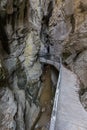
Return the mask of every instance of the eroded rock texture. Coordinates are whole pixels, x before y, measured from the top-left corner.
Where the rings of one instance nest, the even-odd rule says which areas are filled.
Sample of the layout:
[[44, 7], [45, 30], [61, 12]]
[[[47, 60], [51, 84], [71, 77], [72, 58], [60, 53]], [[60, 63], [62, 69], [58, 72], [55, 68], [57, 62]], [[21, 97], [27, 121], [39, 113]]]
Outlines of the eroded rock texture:
[[[41, 86], [40, 75], [41, 77], [42, 71], [41, 64], [40, 64], [38, 55], [40, 51], [41, 52], [47, 51], [46, 47], [49, 46], [50, 48], [50, 53], [57, 56], [61, 56], [65, 65], [66, 65], [73, 71], [77, 74], [82, 83], [84, 88], [87, 88], [86, 81], [86, 75], [87, 68], [86, 64], [87, 52], [87, 1], [85, 0], [27, 0], [1, 0], [0, 3], [0, 58], [3, 71], [1, 71], [0, 86], [0, 94], [1, 92], [0, 101], [0, 106], [4, 108], [0, 110], [0, 115], [5, 113], [5, 116], [1, 117], [1, 120], [8, 123], [8, 126], [0, 124], [0, 129], [4, 130], [8, 129], [9, 130], [30, 130], [33, 126], [34, 123], [38, 117], [40, 110], [39, 102], [37, 97]], [[4, 94], [2, 95], [3, 91], [8, 94], [9, 99], [7, 102], [1, 99], [6, 97]], [[10, 111], [10, 109], [14, 112], [9, 111], [10, 117], [8, 117], [8, 111], [4, 111], [6, 106], [1, 105], [7, 103], [7, 107]], [[3, 83], [2, 77], [5, 76]], [[34, 113], [35, 117], [31, 117]], [[11, 99], [10, 104], [8, 103]], [[11, 123], [10, 121], [11, 116]]]

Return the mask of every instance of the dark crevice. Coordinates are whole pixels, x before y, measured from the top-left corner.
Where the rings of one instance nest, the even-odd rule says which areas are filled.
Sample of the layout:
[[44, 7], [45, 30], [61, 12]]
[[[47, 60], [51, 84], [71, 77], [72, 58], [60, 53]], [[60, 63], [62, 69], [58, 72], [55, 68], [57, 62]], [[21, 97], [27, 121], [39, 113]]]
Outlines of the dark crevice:
[[48, 42], [49, 44], [49, 36], [48, 32], [49, 28], [49, 22], [51, 15], [52, 17], [53, 5], [53, 1], [50, 1], [49, 6], [48, 4], [47, 15], [44, 15], [42, 19], [42, 22], [40, 35], [42, 42], [47, 44]]
[[73, 60], [74, 62], [78, 59], [79, 55], [83, 52], [81, 50], [80, 52], [78, 52]]
[[52, 17], [53, 5], [53, 1], [51, 1], [48, 6], [47, 13], [47, 15], [44, 15], [42, 19], [42, 22], [48, 26], [51, 15]]
[[2, 18], [0, 15], [0, 37], [1, 43], [3, 48], [7, 54], [10, 54], [9, 42], [8, 37], [6, 33], [5, 26], [5, 18]]
[[26, 0], [25, 2], [24, 15], [24, 22], [25, 24], [28, 20], [27, 21], [28, 17], [28, 8], [29, 2]]
[[73, 13], [70, 17], [70, 22], [72, 26], [71, 34], [72, 33], [74, 33], [75, 27], [75, 20], [74, 15]]
[[86, 48], [82, 48], [84, 49], [78, 51], [77, 53], [76, 51], [76, 55], [73, 60], [75, 62], [83, 51], [87, 50]]
[[52, 16], [53, 6], [53, 1], [51, 1], [48, 6], [48, 24], [51, 16]]
[[16, 16], [16, 12], [13, 12], [12, 17], [12, 26], [13, 32], [15, 28], [15, 24]]

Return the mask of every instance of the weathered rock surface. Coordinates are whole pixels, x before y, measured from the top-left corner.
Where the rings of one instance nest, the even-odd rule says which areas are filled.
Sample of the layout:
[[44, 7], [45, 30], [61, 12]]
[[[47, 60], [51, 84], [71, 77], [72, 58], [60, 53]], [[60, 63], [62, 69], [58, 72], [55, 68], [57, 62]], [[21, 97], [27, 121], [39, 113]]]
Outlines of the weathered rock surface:
[[0, 88], [0, 129], [2, 130], [6, 130], [8, 129], [11, 130], [9, 129], [14, 130], [16, 129], [16, 123], [14, 119], [17, 109], [17, 105], [15, 101], [14, 102], [14, 98], [13, 94], [10, 89], [6, 88], [2, 88], [4, 87]]
[[[30, 120], [29, 113], [31, 113], [32, 108], [33, 104], [37, 104], [37, 97], [40, 87], [40, 77], [42, 73], [42, 70], [38, 55], [42, 51], [48, 52], [47, 47], [50, 46], [50, 53], [57, 56], [61, 56], [64, 64], [77, 74], [82, 83], [85, 88], [87, 87], [86, 74], [87, 69], [86, 68], [87, 43], [87, 1], [85, 0], [82, 1], [80, 0], [28, 0], [30, 1], [24, 0], [1, 0], [0, 3], [0, 59], [2, 66], [4, 74], [0, 76], [0, 81], [1, 91], [4, 86], [6, 86], [6, 91], [9, 90], [8, 96], [13, 100], [13, 102], [17, 101], [17, 105], [15, 108], [14, 113], [11, 117], [13, 121], [13, 129], [24, 130], [30, 130], [30, 126], [28, 126], [28, 122], [33, 120], [33, 116], [31, 120]], [[10, 107], [16, 103], [12, 103], [12, 104], [8, 106], [10, 110]], [[8, 120], [5, 118], [1, 118], [6, 122]], [[5, 130], [3, 125], [0, 129]], [[5, 110], [4, 105], [2, 114]], [[7, 128], [10, 130], [10, 124]], [[36, 107], [36, 111], [38, 111], [38, 107]], [[11, 90], [8, 89], [8, 85], [9, 87]], [[16, 117], [13, 119], [14, 115]], [[4, 82], [2, 82], [5, 81], [5, 85]], [[1, 102], [1, 97], [0, 100]]]

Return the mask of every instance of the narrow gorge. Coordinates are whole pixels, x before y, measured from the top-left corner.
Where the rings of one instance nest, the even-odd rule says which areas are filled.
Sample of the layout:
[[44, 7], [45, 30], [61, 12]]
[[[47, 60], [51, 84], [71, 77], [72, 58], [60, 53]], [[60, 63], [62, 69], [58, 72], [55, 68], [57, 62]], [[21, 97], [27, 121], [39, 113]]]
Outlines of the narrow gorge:
[[[50, 130], [50, 124], [54, 103], [60, 69], [56, 64], [63, 65], [66, 69], [72, 73], [67, 72], [72, 75], [76, 75], [79, 81], [80, 86], [77, 92], [81, 105], [84, 111], [87, 112], [87, 51], [87, 0], [0, 0], [0, 130]], [[62, 129], [57, 127], [53, 130], [81, 130], [76, 128], [68, 129], [64, 128]], [[67, 76], [68, 74], [62, 77]], [[66, 83], [65, 86], [69, 83]], [[68, 108], [71, 106], [67, 106]]]

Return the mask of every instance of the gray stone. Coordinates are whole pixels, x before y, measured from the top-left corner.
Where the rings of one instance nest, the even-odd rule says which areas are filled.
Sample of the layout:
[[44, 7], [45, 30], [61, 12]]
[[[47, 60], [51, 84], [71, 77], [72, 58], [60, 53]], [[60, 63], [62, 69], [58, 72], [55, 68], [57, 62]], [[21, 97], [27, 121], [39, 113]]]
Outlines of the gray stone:
[[2, 88], [4, 87], [0, 88], [0, 129], [3, 130], [7, 130], [5, 129], [11, 130], [9, 129], [15, 130], [16, 126], [16, 123], [14, 119], [17, 109], [17, 105], [15, 101], [14, 102], [14, 98], [13, 94], [10, 89], [6, 88]]
[[33, 126], [35, 122], [38, 118], [40, 113], [40, 107], [35, 105], [35, 104], [32, 103], [31, 106], [30, 110], [28, 111], [29, 117], [29, 123], [28, 121], [29, 125], [29, 129], [31, 129]]
[[24, 118], [25, 104], [25, 92], [22, 90], [16, 90], [15, 92], [15, 96], [17, 103], [17, 110], [15, 118], [16, 120], [16, 129], [19, 130], [25, 130], [25, 125]]

